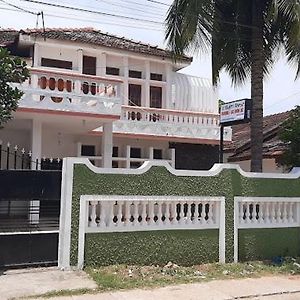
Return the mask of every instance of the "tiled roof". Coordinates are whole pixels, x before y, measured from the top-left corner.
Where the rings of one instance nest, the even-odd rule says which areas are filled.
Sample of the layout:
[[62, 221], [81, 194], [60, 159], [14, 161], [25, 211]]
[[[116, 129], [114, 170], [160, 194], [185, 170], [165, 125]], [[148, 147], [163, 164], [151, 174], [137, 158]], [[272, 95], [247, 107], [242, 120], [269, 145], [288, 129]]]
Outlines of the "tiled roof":
[[[289, 111], [280, 113], [264, 117], [263, 122], [263, 133], [264, 137], [263, 148], [263, 158], [269, 158], [276, 157], [282, 154], [285, 148], [284, 143], [279, 139], [278, 134], [280, 126], [289, 116], [290, 112]], [[241, 124], [232, 126], [232, 143], [226, 145], [225, 152], [232, 153], [228, 159], [231, 162], [235, 161], [246, 160], [250, 159], [251, 155], [250, 148], [250, 123], [245, 124]]]
[[[45, 28], [45, 32], [43, 29], [27, 29], [19, 31], [24, 34], [28, 34], [34, 37], [39, 37], [60, 40], [77, 42], [91, 44], [96, 45], [139, 53], [148, 55], [152, 55], [161, 57], [172, 58], [172, 52], [158, 47], [159, 46], [152, 46], [149, 44], [144, 43], [125, 38], [126, 37], [119, 37], [108, 33], [104, 33], [98, 30], [88, 27], [84, 28]], [[0, 30], [0, 44], [2, 44], [2, 41], [7, 42], [13, 42], [18, 35], [18, 31], [14, 30], [4, 30]], [[190, 62], [192, 61], [192, 58], [183, 55], [180, 59], [181, 61]]]

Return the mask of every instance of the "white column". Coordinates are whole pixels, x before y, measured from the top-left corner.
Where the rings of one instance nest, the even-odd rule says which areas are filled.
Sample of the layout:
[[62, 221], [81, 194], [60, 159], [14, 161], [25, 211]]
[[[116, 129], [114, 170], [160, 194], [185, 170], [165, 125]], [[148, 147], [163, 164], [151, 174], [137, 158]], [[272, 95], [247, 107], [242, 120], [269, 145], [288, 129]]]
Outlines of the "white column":
[[[32, 154], [32, 159], [31, 168], [35, 170], [36, 168], [36, 160], [37, 158], [39, 162], [41, 162], [42, 152], [42, 124], [41, 120], [32, 119], [32, 144], [31, 148]], [[40, 164], [39, 164], [37, 169], [40, 169]]]
[[130, 145], [126, 145], [126, 169], [130, 169], [130, 157], [131, 147]]
[[[40, 170], [41, 168], [41, 164], [40, 166], [42, 154], [42, 124], [41, 120], [32, 119], [32, 138], [31, 136], [32, 141], [31, 150], [32, 154], [31, 159], [32, 160], [31, 165], [31, 169], [34, 170]], [[39, 222], [39, 213], [40, 201], [37, 199], [33, 199], [35, 200], [30, 201], [29, 215], [29, 219], [31, 224], [38, 224]], [[36, 163], [37, 159], [38, 161], [38, 166]]]
[[104, 123], [103, 125], [102, 144], [102, 167], [107, 168], [111, 168], [112, 166], [112, 155], [113, 141], [112, 122], [108, 123]]
[[124, 75], [123, 73], [124, 78], [123, 85], [123, 89], [121, 97], [123, 98], [122, 104], [127, 105], [128, 105], [128, 99], [129, 95], [128, 91], [128, 87], [129, 81], [128, 83], [129, 73], [129, 65], [128, 58], [129, 57], [125, 56], [123, 58], [123, 69]]
[[167, 64], [165, 68], [166, 76], [166, 88], [162, 90], [165, 96], [165, 100], [163, 104], [163, 107], [168, 109], [172, 109], [174, 108], [172, 104], [172, 70], [171, 65]]
[[83, 72], [83, 51], [82, 49], [78, 49], [77, 52], [77, 61], [78, 67], [78, 71], [81, 75]]
[[40, 64], [39, 49], [39, 44], [35, 43], [34, 46], [34, 52], [33, 63], [33, 67], [38, 67]]
[[144, 99], [144, 103], [141, 104], [143, 105], [141, 106], [150, 107], [150, 63], [151, 62], [147, 61], [145, 63], [145, 83], [144, 94], [145, 98]]
[[96, 74], [100, 76], [105, 76], [106, 74], [106, 65], [107, 67], [106, 58], [106, 54], [107, 53], [103, 52], [98, 56], [97, 57], [97, 67]]

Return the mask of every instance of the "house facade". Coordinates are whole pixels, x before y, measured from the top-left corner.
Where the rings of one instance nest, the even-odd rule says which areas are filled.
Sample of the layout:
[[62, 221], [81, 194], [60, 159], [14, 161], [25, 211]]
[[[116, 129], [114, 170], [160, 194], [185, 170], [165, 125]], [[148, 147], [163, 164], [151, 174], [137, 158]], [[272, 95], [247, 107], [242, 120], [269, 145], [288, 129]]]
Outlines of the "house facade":
[[[289, 169], [280, 164], [282, 155], [286, 149], [286, 145], [279, 137], [280, 128], [283, 122], [287, 120], [290, 115], [290, 111], [284, 112], [266, 116], [263, 119], [263, 158], [262, 162], [263, 172], [270, 173], [285, 173], [289, 172]], [[229, 163], [239, 164], [244, 171], [250, 172], [251, 166], [251, 154], [250, 131], [250, 123], [241, 124], [232, 126], [232, 142], [226, 145], [225, 150], [225, 160]]]
[[[33, 169], [35, 162], [41, 162], [46, 159], [59, 159], [72, 156], [90, 158], [96, 166], [109, 167], [136, 168], [146, 160], [159, 159], [167, 160], [174, 168], [197, 169], [209, 169], [218, 159], [219, 129], [219, 119], [217, 95], [209, 80], [178, 73], [178, 71], [190, 65], [192, 59], [184, 56], [173, 62], [171, 52], [157, 47], [104, 33], [90, 28], [79, 29], [13, 30], [0, 30], [0, 45], [9, 49], [12, 54], [23, 58], [27, 62], [30, 72], [30, 78], [23, 84], [16, 84], [24, 93], [13, 119], [0, 130], [0, 138], [3, 145], [17, 146], [30, 154]], [[231, 130], [226, 128], [225, 141], [231, 141]], [[44, 164], [36, 164], [41, 169]]]

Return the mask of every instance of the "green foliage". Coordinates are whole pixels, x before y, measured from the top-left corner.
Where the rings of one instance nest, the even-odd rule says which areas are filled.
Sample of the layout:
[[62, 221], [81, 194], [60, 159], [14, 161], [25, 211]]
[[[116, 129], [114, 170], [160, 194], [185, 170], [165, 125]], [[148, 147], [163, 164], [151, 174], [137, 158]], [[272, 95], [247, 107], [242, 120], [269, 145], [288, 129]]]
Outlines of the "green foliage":
[[[274, 62], [276, 52], [282, 45], [285, 50], [289, 62], [294, 62], [298, 65], [297, 75], [300, 71], [300, 51], [299, 46], [300, 29], [299, 6], [298, 1], [273, 0], [227, 0], [174, 0], [169, 10], [166, 20], [166, 41], [177, 58], [188, 50], [197, 51], [207, 49], [207, 45], [212, 45], [213, 65], [213, 74], [214, 82], [217, 83], [221, 69], [227, 71], [231, 77], [234, 84], [238, 84], [250, 78], [254, 47], [257, 42], [253, 37], [256, 32], [260, 31], [263, 42], [263, 50], [261, 54], [263, 72], [267, 75]], [[261, 21], [256, 25], [257, 17], [261, 17]]]
[[291, 113], [289, 118], [283, 123], [279, 136], [281, 140], [285, 143], [287, 148], [282, 157], [279, 163], [288, 167], [292, 167], [296, 166], [300, 167], [300, 106], [297, 106]]
[[10, 83], [21, 83], [25, 81], [29, 76], [29, 72], [26, 67], [26, 63], [19, 58], [10, 56], [8, 50], [0, 47], [0, 126], [2, 125], [12, 118], [12, 112], [16, 110], [18, 105], [18, 100], [22, 97], [23, 93], [17, 87], [13, 87]]

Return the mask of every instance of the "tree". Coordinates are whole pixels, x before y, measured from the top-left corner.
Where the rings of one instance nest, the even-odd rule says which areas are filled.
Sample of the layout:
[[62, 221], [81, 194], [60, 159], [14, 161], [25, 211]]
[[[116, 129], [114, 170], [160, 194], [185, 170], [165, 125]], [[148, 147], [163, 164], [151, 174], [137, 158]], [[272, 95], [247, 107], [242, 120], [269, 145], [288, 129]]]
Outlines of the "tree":
[[285, 143], [287, 148], [283, 154], [281, 159], [280, 164], [284, 165], [289, 168], [297, 166], [300, 167], [300, 106], [297, 106], [291, 113], [288, 119], [282, 124], [281, 129], [279, 135], [280, 139]]
[[9, 51], [3, 48], [0, 48], [0, 127], [5, 123], [12, 118], [12, 112], [17, 110], [18, 103], [19, 99], [23, 96], [23, 92], [18, 89], [18, 88], [11, 85], [13, 83], [21, 83], [25, 81], [29, 76], [29, 72], [26, 67], [26, 63], [19, 58], [10, 56]]
[[234, 85], [243, 83], [247, 80], [251, 79], [252, 115], [251, 128], [251, 171], [262, 172], [263, 121], [263, 79], [269, 72], [276, 59], [276, 55], [280, 49], [284, 49], [289, 62], [296, 62], [297, 66], [296, 77], [300, 72], [300, 19], [299, 0], [178, 0], [174, 0], [169, 10], [166, 20], [166, 39], [169, 46], [174, 53], [175, 59], [187, 50], [196, 51], [212, 47], [212, 54], [213, 83], [217, 85], [221, 69], [227, 71], [231, 77]]

